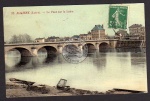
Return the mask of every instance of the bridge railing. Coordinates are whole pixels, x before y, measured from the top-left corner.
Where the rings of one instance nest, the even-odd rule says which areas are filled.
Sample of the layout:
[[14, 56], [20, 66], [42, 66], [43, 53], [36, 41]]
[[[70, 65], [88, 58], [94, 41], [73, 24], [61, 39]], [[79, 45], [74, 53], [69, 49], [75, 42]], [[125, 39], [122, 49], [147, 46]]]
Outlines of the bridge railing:
[[[17, 45], [33, 45], [46, 44], [58, 44], [71, 43], [79, 43], [82, 41], [76, 40], [74, 41], [65, 41], [51, 42], [39, 42], [25, 43], [18, 43], [8, 44], [4, 44], [5, 46], [9, 46], [12, 45], [10, 46]], [[108, 41], [116, 41], [119, 39], [102, 39], [100, 40], [82, 40], [85, 42], [95, 42]]]

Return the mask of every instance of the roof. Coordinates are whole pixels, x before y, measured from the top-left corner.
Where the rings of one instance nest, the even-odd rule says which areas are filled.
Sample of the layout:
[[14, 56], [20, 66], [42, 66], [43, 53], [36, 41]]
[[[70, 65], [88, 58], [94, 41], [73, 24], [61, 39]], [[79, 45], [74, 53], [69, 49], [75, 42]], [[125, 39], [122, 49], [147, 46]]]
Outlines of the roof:
[[70, 39], [70, 37], [65, 37], [62, 39]]
[[60, 37], [51, 36], [53, 37], [49, 37], [46, 39], [58, 39]]
[[80, 36], [86, 36], [88, 34], [80, 34]]
[[133, 28], [142, 27], [142, 25], [140, 24], [134, 24], [132, 25], [128, 28]]
[[71, 36], [74, 38], [79, 38], [79, 35], [73, 35], [75, 36]]
[[88, 32], [88, 34], [91, 34], [91, 32]]
[[37, 38], [34, 40], [41, 40], [46, 38]]
[[92, 30], [92, 31], [97, 30], [104, 30], [103, 25], [95, 25], [93, 29]]

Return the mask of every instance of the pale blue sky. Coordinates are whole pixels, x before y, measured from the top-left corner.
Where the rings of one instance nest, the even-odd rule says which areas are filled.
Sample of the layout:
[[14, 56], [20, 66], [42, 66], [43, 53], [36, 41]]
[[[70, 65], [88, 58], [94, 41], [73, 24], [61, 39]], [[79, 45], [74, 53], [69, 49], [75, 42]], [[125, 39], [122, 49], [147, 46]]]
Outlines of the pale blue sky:
[[[113, 30], [108, 28], [108, 20], [109, 8], [110, 4], [100, 4], [102, 5], [78, 5], [58, 6], [48, 6], [20, 7], [7, 7], [3, 8], [4, 12], [4, 37], [5, 41], [6, 41], [10, 39], [12, 35], [17, 34], [15, 35], [27, 33], [32, 36], [33, 39], [41, 37], [45, 37], [46, 38], [50, 36], [60, 36], [60, 37], [76, 35], [83, 34], [85, 34], [92, 29], [95, 25], [99, 24], [103, 24], [107, 34], [110, 35], [114, 35], [114, 34]], [[141, 25], [145, 26], [145, 24], [144, 3], [135, 3], [133, 4], [119, 4], [116, 5], [122, 6], [127, 6], [129, 7], [128, 14], [128, 27], [133, 24], [143, 24]], [[71, 13], [46, 13], [48, 10], [48, 12], [55, 11], [74, 11]], [[17, 13], [18, 12], [22, 12], [24, 11], [28, 11], [31, 13], [29, 14], [11, 14], [11, 12]], [[42, 14], [31, 14], [32, 10], [34, 12], [39, 12]], [[115, 5], [117, 4], [111, 4], [111, 5]]]

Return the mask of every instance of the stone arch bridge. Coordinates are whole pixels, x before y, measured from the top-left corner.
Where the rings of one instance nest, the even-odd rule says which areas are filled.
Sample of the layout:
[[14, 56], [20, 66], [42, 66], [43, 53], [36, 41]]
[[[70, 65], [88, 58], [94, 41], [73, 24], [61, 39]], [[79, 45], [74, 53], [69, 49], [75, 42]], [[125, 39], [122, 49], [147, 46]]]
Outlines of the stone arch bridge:
[[115, 48], [116, 46], [117, 40], [113, 39], [114, 40], [101, 40], [97, 41], [93, 40], [92, 42], [92, 40], [88, 41], [84, 41], [84, 43], [82, 44], [78, 41], [61, 42], [51, 42], [35, 43], [27, 43], [11, 44], [7, 44], [3, 45], [6, 47], [4, 47], [5, 51], [5, 55], [8, 51], [14, 50], [18, 50], [21, 54], [21, 56], [38, 56], [38, 51], [43, 48], [45, 48], [47, 51], [47, 53], [55, 52], [56, 53], [62, 53], [62, 49], [67, 45], [70, 44], [75, 46], [79, 48], [82, 48], [86, 43], [88, 47], [93, 49], [106, 48]]

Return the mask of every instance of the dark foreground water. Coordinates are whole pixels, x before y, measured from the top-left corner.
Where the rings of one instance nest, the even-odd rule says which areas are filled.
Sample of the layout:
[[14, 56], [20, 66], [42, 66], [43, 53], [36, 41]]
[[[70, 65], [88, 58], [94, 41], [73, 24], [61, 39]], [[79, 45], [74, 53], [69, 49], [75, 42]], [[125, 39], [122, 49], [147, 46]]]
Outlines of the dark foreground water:
[[87, 58], [82, 62], [77, 64], [73, 64], [69, 63], [65, 60], [61, 54], [54, 57], [47, 57], [46, 53], [39, 52], [39, 56], [37, 57], [20, 57], [20, 53], [19, 55], [18, 52], [10, 52], [5, 56], [6, 80], [10, 78], [16, 78], [25, 80], [34, 81], [41, 84], [46, 84], [52, 86], [56, 86], [56, 85], [61, 78], [66, 79], [68, 80], [67, 84], [72, 87], [82, 89], [91, 90], [104, 91], [109, 90], [115, 88], [129, 89], [146, 91], [147, 93], [147, 77], [146, 60], [146, 56], [145, 49], [141, 49], [140, 48], [136, 49], [120, 49], [102, 50], [101, 52], [97, 51], [92, 52], [88, 54]]

